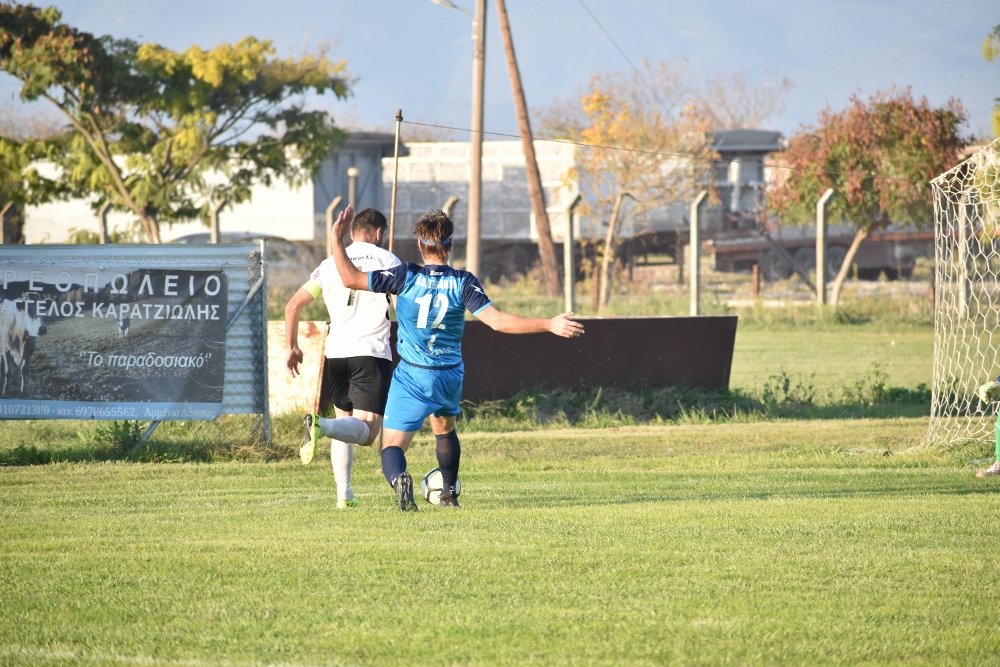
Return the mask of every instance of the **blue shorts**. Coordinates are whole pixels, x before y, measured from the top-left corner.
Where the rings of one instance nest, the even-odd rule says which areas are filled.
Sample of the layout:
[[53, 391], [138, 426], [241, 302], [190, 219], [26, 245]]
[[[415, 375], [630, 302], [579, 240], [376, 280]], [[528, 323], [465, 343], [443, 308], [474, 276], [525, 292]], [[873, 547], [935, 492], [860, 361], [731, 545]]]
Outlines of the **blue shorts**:
[[432, 414], [437, 417], [448, 416], [456, 416], [461, 413], [460, 404], [464, 374], [464, 365], [442, 370], [418, 367], [401, 360], [394, 370], [390, 386], [384, 422], [384, 428], [407, 432], [419, 431], [426, 417]]

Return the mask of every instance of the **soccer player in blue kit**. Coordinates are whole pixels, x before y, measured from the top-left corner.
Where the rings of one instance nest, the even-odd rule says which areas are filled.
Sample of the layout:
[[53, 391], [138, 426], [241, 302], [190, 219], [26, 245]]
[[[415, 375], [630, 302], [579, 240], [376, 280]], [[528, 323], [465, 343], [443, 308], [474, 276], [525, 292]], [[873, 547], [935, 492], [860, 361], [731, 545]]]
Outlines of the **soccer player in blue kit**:
[[443, 481], [440, 506], [458, 507], [455, 488], [462, 449], [454, 426], [460, 409], [464, 371], [461, 344], [467, 310], [494, 330], [509, 334], [550, 333], [567, 338], [582, 336], [585, 328], [568, 312], [549, 318], [531, 318], [503, 312], [494, 307], [475, 274], [448, 266], [452, 244], [453, 222], [440, 210], [431, 211], [418, 219], [413, 230], [425, 266], [409, 263], [367, 273], [358, 270], [350, 260], [343, 243], [343, 236], [353, 216], [353, 209], [349, 206], [338, 216], [333, 229], [333, 257], [345, 287], [397, 295], [397, 352], [400, 359], [393, 373], [384, 420], [381, 459], [383, 475], [396, 492], [398, 508], [402, 511], [417, 510], [413, 495], [413, 479], [407, 471], [405, 453], [427, 416], [436, 440], [436, 455]]

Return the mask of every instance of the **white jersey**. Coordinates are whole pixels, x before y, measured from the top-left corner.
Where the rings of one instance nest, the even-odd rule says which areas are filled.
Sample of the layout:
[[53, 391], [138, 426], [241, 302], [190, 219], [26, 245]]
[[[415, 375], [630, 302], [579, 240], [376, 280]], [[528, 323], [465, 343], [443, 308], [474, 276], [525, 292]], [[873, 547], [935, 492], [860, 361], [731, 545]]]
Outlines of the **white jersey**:
[[[333, 257], [324, 260], [311, 274], [309, 280], [303, 287], [316, 298], [322, 293], [330, 318], [330, 330], [326, 339], [325, 352], [326, 358], [343, 358], [361, 356], [371, 356], [391, 360], [389, 306], [387, 295], [365, 291], [351, 290], [344, 287]], [[347, 249], [347, 255], [360, 271], [367, 272], [389, 268], [401, 263], [393, 253], [371, 243], [355, 241]]]

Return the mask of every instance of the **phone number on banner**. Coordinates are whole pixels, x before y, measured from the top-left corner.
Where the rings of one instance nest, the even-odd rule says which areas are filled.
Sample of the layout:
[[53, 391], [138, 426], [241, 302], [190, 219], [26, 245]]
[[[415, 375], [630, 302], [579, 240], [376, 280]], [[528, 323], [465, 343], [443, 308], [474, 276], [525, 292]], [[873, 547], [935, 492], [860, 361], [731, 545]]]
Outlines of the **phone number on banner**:
[[9, 402], [0, 401], [0, 418], [14, 419], [49, 418], [74, 419], [137, 419], [139, 415], [136, 407], [127, 405], [115, 406], [91, 406], [81, 405], [55, 406], [47, 403], [31, 402]]

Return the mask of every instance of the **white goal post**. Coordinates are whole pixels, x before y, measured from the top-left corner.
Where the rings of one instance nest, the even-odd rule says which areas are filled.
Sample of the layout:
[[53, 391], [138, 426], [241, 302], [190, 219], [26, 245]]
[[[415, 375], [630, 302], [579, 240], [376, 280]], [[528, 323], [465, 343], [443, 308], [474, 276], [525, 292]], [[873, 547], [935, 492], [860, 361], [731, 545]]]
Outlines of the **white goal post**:
[[935, 304], [931, 415], [924, 446], [948, 447], [970, 441], [993, 441], [994, 408], [982, 403], [975, 393], [979, 385], [1000, 375], [1000, 203], [1000, 142], [999, 138], [932, 181], [935, 219]]

